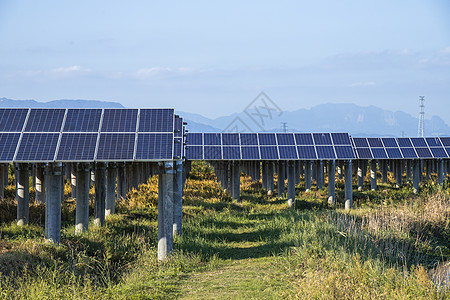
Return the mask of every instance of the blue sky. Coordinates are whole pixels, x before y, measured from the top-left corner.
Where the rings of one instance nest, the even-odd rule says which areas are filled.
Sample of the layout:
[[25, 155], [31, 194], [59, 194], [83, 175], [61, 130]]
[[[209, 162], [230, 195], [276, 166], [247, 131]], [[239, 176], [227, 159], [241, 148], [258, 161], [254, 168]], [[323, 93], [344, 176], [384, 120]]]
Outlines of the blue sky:
[[242, 111], [261, 91], [265, 91], [282, 109], [291, 111], [324, 103], [353, 103], [364, 106], [374, 105], [391, 110], [403, 110], [417, 117], [419, 95], [426, 96], [426, 118], [437, 114], [450, 124], [450, 10], [450, 1], [425, 1], [412, 0], [384, 1], [183, 1], [52, 1], [0, 0], [0, 97], [46, 101], [57, 99], [93, 99], [119, 102], [128, 107], [174, 107], [178, 110], [201, 113], [209, 118]]

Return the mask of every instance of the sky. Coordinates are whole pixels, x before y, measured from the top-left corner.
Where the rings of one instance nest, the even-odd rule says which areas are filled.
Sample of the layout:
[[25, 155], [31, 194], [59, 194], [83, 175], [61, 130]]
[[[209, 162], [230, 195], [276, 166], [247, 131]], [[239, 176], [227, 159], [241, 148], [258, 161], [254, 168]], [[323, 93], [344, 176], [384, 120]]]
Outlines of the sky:
[[326, 103], [352, 103], [363, 106], [374, 105], [387, 110], [402, 110], [418, 117], [420, 96], [425, 96], [425, 118], [438, 115], [450, 125], [450, 4], [449, 0], [307, 1], [130, 1], [98, 0], [94, 1], [0, 0], [0, 97], [15, 99], [33, 99], [44, 102], [59, 99], [90, 99], [119, 102], [127, 107], [173, 107], [178, 111], [198, 113], [211, 118], [240, 112], [263, 90], [282, 110], [291, 111]]

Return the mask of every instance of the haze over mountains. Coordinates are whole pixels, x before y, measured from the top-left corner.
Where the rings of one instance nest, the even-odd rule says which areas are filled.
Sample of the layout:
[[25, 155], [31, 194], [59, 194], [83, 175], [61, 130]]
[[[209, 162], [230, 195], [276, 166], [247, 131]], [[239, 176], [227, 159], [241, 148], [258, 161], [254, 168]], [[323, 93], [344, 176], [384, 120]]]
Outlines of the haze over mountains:
[[[280, 113], [268, 110], [264, 111], [258, 111], [252, 110], [212, 119], [193, 113], [177, 111], [188, 123], [188, 129], [192, 132], [215, 132], [239, 130], [244, 131], [263, 131], [278, 132], [282, 131], [282, 122], [287, 124], [287, 131], [302, 132], [347, 132], [354, 136], [392, 136], [396, 137], [405, 136], [413, 137], [417, 135], [418, 118], [401, 111], [392, 112], [373, 106], [364, 107], [351, 104], [324, 104], [315, 106], [310, 109], [301, 109], [294, 111], [285, 111]], [[124, 108], [121, 103], [90, 100], [57, 100], [46, 102], [38, 102], [34, 100], [14, 100], [0, 97], [0, 107], [31, 108]], [[429, 119], [426, 115], [425, 126], [425, 136], [450, 136], [450, 128], [439, 116], [433, 116]], [[240, 126], [234, 126], [237, 122]]]

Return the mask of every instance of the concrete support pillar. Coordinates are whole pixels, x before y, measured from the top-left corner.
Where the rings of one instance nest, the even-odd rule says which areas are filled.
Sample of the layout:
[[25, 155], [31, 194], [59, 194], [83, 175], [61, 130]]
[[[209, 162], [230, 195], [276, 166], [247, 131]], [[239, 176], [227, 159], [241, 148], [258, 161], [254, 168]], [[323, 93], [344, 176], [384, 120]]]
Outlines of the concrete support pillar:
[[353, 208], [353, 199], [352, 180], [352, 173], [353, 175], [352, 166], [352, 161], [347, 161], [345, 164], [345, 209], [349, 210], [349, 209]]
[[46, 169], [46, 192], [45, 227], [45, 238], [53, 243], [59, 244], [61, 237], [61, 203], [62, 199], [61, 196], [62, 180], [63, 176], [62, 163], [49, 163]]
[[70, 165], [70, 178], [69, 176], [71, 183], [71, 196], [72, 198], [76, 198], [76, 189], [77, 179], [76, 181], [77, 168], [76, 163], [71, 163], [73, 164], [67, 164]]
[[262, 163], [262, 189], [266, 190], [268, 189], [267, 185], [268, 185], [267, 175], [268, 177], [267, 163], [268, 162], [264, 161]]
[[256, 174], [255, 179], [256, 181], [260, 181], [261, 179], [261, 164], [258, 160], [256, 163], [255, 161], [255, 176]]
[[363, 161], [359, 160], [357, 162], [357, 179], [358, 191], [362, 191], [363, 189], [363, 184], [364, 180], [363, 173]]
[[444, 170], [443, 172], [444, 167], [444, 163], [442, 159], [438, 159], [437, 162], [437, 179], [438, 185], [443, 186], [444, 176]]
[[137, 191], [140, 182], [139, 181], [139, 169], [138, 167], [139, 163], [132, 163], [132, 187], [136, 189]]
[[278, 173], [278, 196], [281, 197], [284, 195], [285, 191], [285, 161], [279, 161], [278, 166], [277, 175]]
[[370, 165], [370, 172], [371, 186], [371, 190], [374, 191], [377, 189], [377, 164], [376, 160], [371, 160]]
[[231, 186], [232, 184], [231, 190], [232, 198], [240, 202], [240, 165], [239, 161], [233, 161], [232, 164], [232, 169]]
[[337, 205], [336, 204], [335, 187], [335, 180], [336, 164], [334, 160], [328, 162], [328, 203], [333, 206]]
[[273, 195], [274, 187], [274, 162], [272, 161], [268, 161], [267, 164], [267, 195], [271, 196]]
[[183, 165], [181, 161], [176, 161], [178, 162], [174, 162], [174, 172], [174, 178], [173, 183], [174, 181], [173, 202], [173, 235], [181, 235], [182, 231], [182, 196], [183, 190], [182, 185], [182, 181]]
[[295, 208], [295, 165], [294, 161], [288, 161], [287, 164], [288, 185], [287, 195], [288, 201], [288, 205], [293, 208]]
[[225, 191], [226, 190], [229, 188], [229, 166], [228, 162], [224, 162], [222, 166], [222, 187]]
[[96, 163], [95, 176], [95, 192], [94, 215], [94, 225], [99, 227], [104, 225], [105, 217], [105, 212], [106, 190], [106, 164], [101, 162]]
[[320, 162], [317, 162], [318, 169], [317, 170], [317, 187], [319, 190], [323, 188], [324, 178], [324, 166], [323, 161], [318, 161]]
[[402, 186], [402, 161], [400, 160], [396, 160], [395, 163], [395, 171], [396, 187], [399, 188]]
[[[77, 235], [83, 232], [88, 231], [89, 215], [89, 200], [90, 178], [90, 167], [88, 163], [79, 163], [77, 167], [77, 171], [76, 178], [77, 176], [76, 195], [76, 209], [75, 232]], [[75, 164], [71, 166], [74, 170]]]
[[116, 189], [117, 167], [115, 163], [108, 163], [107, 170], [107, 175], [106, 194], [105, 213], [105, 217], [115, 213], [115, 209]]
[[126, 177], [125, 170], [126, 172], [125, 163], [118, 163], [117, 166], [117, 199], [119, 200], [124, 199], [126, 198], [127, 186]]
[[162, 261], [172, 252], [173, 248], [173, 189], [174, 171], [172, 162], [160, 163], [159, 170], [159, 181], [158, 204], [158, 260]]
[[295, 162], [294, 160], [295, 167], [294, 165], [295, 171], [295, 183], [297, 186], [300, 182], [300, 161], [296, 160]]
[[95, 164], [93, 164], [90, 172], [90, 185], [93, 186], [95, 185]]
[[35, 199], [36, 203], [45, 203], [45, 185], [44, 166], [40, 164], [37, 164], [35, 168]]
[[418, 193], [419, 191], [419, 184], [421, 179], [420, 172], [420, 164], [421, 166], [420, 160], [414, 160], [412, 164], [413, 164], [413, 183], [414, 193]]
[[313, 162], [311, 161], [306, 161], [305, 166], [305, 188], [306, 192], [307, 192], [311, 191], [312, 173], [311, 175], [312, 171]]
[[5, 167], [3, 171], [4, 171], [4, 186], [8, 186], [9, 184], [8, 178], [9, 174], [9, 164], [5, 164]]
[[6, 168], [6, 164], [0, 164], [0, 200], [2, 200], [4, 199], [5, 181], [4, 177], [5, 175], [4, 168]]
[[341, 161], [338, 162], [337, 171], [338, 175], [338, 179], [341, 180], [343, 179], [343, 162]]
[[386, 173], [388, 173], [387, 168], [387, 162], [386, 160], [382, 160], [381, 163], [382, 182], [383, 183], [387, 183], [388, 174]]
[[28, 224], [29, 220], [29, 167], [27, 163], [18, 163], [17, 166], [16, 190], [17, 206], [17, 225], [22, 226]]

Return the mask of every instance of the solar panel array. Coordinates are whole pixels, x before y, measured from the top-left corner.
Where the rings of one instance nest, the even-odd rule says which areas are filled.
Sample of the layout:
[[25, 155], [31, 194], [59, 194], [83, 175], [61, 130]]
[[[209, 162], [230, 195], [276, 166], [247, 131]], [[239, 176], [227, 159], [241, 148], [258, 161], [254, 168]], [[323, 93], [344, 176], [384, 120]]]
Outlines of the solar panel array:
[[189, 133], [187, 136], [186, 158], [192, 160], [335, 160], [346, 160], [355, 158], [351, 141], [348, 133]]
[[176, 155], [181, 149], [174, 150], [174, 128], [176, 119], [173, 109], [0, 109], [0, 162], [47, 162], [58, 161], [65, 162], [73, 161], [77, 162], [104, 161], [160, 161], [176, 159], [181, 159], [182, 155]]
[[432, 138], [352, 138], [352, 142], [358, 159], [421, 159], [444, 158], [449, 158], [450, 150], [450, 137], [434, 137]]

